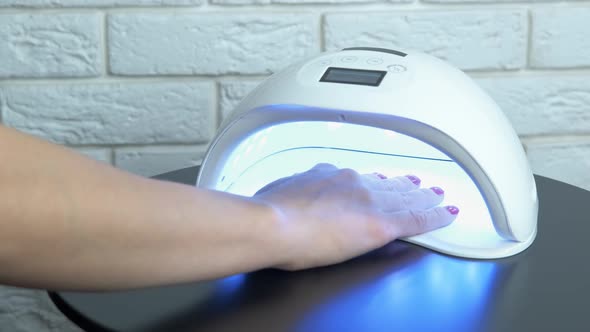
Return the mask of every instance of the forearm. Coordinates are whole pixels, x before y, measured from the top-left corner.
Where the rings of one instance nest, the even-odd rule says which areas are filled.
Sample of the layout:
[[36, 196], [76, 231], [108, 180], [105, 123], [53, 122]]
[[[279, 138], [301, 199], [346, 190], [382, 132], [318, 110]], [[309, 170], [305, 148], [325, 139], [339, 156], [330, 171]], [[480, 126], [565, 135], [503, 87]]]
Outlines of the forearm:
[[274, 232], [278, 227], [274, 212], [268, 207], [248, 199], [221, 193], [199, 190], [193, 187], [141, 178], [85, 158], [63, 148], [0, 127], [0, 149], [2, 156], [0, 167], [0, 282], [32, 287], [63, 289], [107, 289], [128, 288], [200, 280], [267, 267], [279, 263]]

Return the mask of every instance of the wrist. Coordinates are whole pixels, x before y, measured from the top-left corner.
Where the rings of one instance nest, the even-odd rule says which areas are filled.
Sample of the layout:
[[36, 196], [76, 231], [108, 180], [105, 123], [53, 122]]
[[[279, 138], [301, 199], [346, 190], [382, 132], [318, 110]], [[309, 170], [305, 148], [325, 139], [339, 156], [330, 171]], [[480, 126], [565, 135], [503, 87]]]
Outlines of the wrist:
[[292, 255], [292, 249], [288, 227], [289, 223], [285, 214], [280, 208], [266, 201], [256, 200], [255, 202], [259, 207], [262, 217], [257, 220], [263, 221], [259, 227], [259, 231], [255, 232], [258, 237], [259, 249], [263, 256], [268, 258], [264, 268], [278, 268], [282, 269], [290, 263]]

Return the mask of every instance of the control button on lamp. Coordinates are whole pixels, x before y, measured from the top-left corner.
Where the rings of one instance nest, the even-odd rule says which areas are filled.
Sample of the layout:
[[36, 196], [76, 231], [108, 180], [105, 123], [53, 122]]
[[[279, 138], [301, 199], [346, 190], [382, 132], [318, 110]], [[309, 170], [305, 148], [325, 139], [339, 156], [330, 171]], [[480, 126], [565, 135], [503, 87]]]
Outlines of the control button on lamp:
[[406, 71], [408, 69], [404, 66], [399, 64], [392, 64], [394, 65], [390, 65], [387, 67], [388, 71], [395, 73], [402, 73]]
[[367, 64], [372, 65], [378, 65], [383, 63], [383, 60], [380, 58], [370, 58], [367, 60]]
[[357, 61], [357, 57], [355, 56], [345, 56], [341, 58], [340, 57], [340, 61], [344, 63], [352, 63]]

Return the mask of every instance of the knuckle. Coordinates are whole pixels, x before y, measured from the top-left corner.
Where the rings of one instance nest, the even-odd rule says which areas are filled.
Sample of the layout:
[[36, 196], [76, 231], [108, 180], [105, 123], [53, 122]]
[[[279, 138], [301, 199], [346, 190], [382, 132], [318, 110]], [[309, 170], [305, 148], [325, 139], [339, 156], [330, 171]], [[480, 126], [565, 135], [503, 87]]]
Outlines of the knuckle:
[[373, 200], [373, 195], [372, 191], [367, 188], [363, 186], [357, 186], [355, 189], [355, 195], [356, 199], [362, 203], [371, 203]]
[[412, 201], [411, 196], [405, 193], [401, 193], [400, 196], [400, 204], [401, 209], [408, 209], [411, 207]]
[[445, 215], [444, 217], [445, 212], [441, 209], [439, 208], [435, 208], [437, 209], [433, 209], [435, 216], [438, 219], [444, 219]]
[[341, 168], [343, 169], [339, 169], [336, 175], [337, 178], [343, 180], [352, 181], [361, 179], [360, 178], [360, 174], [354, 170], [349, 168]]
[[385, 179], [386, 180], [381, 180], [376, 182], [376, 187], [377, 187], [382, 190], [387, 191], [397, 192], [397, 186], [395, 182], [395, 180]]
[[404, 189], [406, 189], [405, 188], [404, 184], [400, 181], [396, 179], [395, 180], [389, 181], [386, 182], [387, 188], [387, 190], [394, 191], [400, 191]]
[[386, 227], [381, 224], [376, 224], [371, 231], [370, 237], [380, 246], [385, 244], [390, 241], [391, 241], [391, 231]]
[[433, 228], [437, 228], [442, 227], [447, 225], [452, 221], [446, 211], [442, 208], [435, 208], [433, 210], [431, 222]]
[[376, 242], [380, 244], [384, 244], [392, 239], [392, 230], [389, 223], [383, 222], [381, 217], [376, 214], [371, 214], [367, 216], [365, 224], [367, 235]]
[[329, 163], [317, 163], [312, 169], [312, 170], [325, 169], [333, 169], [331, 170], [338, 168], [334, 165]]
[[338, 184], [336, 180], [335, 182], [334, 179], [330, 177], [324, 177], [320, 178], [315, 181], [316, 185], [320, 188], [328, 188], [333, 187]]

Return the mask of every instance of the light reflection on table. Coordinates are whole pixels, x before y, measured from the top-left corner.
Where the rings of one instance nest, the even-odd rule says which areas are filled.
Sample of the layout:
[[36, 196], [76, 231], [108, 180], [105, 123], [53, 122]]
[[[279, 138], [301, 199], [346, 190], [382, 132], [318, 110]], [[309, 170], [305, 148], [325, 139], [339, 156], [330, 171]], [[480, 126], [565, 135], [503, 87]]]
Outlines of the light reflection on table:
[[[201, 327], [207, 327], [209, 323], [223, 328], [223, 320], [246, 320], [252, 315], [266, 315], [293, 320], [294, 331], [302, 332], [325, 331], [455, 331], [484, 331], [485, 322], [496, 304], [495, 291], [511, 278], [515, 265], [509, 260], [497, 260], [491, 261], [462, 259], [440, 254], [405, 243], [397, 241], [381, 249], [347, 263], [330, 267], [292, 273], [276, 271], [264, 271], [225, 278], [217, 282], [216, 291], [211, 294], [216, 309], [200, 312]], [[297, 303], [287, 315], [278, 309], [287, 303]], [[272, 293], [272, 299], [265, 296]]]
[[408, 267], [383, 276], [376, 280], [356, 286], [332, 297], [323, 303], [310, 310], [298, 326], [297, 331], [392, 331], [398, 329], [406, 330], [411, 327], [411, 331], [452, 331], [475, 330], [483, 318], [496, 275], [496, 263], [489, 261], [470, 261], [457, 259], [441, 255], [432, 254], [423, 257]]

